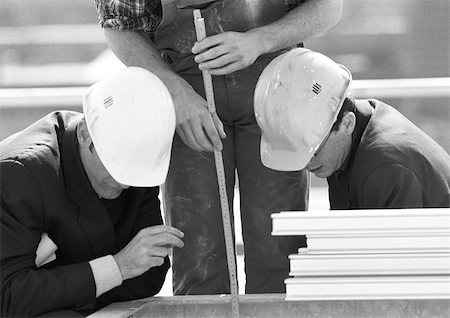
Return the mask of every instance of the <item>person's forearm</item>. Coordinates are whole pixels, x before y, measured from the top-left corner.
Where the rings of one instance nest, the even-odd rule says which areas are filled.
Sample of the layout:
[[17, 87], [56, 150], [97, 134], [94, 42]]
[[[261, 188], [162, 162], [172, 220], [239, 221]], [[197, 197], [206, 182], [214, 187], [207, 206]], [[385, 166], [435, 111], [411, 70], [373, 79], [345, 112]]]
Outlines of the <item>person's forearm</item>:
[[110, 48], [121, 61], [127, 66], [135, 66], [144, 68], [152, 72], [160, 78], [168, 88], [172, 95], [172, 96], [176, 95], [176, 90], [180, 87], [186, 87], [187, 83], [166, 64], [161, 57], [159, 52], [153, 43], [147, 39], [143, 33], [138, 31], [120, 31], [109, 28], [105, 28], [105, 34], [106, 40]]
[[108, 28], [105, 32], [106, 39], [109, 46], [119, 59], [127, 66], [136, 66], [144, 68], [153, 73], [161, 79], [167, 87], [171, 95], [175, 109], [177, 122], [177, 133], [186, 145], [195, 150], [202, 151], [211, 151], [222, 148], [221, 138], [225, 138], [225, 133], [221, 122], [214, 112], [213, 117], [208, 111], [206, 101], [195, 91], [191, 85], [169, 67], [161, 57], [153, 42], [147, 39], [143, 33], [138, 31], [119, 31]]
[[[24, 269], [19, 269], [14, 267], [22, 266], [21, 260], [8, 260], [4, 262], [5, 266], [2, 268], [1, 277], [2, 290], [0, 296], [1, 312], [0, 317], [8, 316], [33, 317], [46, 312], [67, 308], [88, 309], [94, 308], [95, 302], [95, 290], [96, 288], [91, 269], [87, 262], [55, 267], [51, 269], [35, 269], [31, 267]], [[2, 262], [6, 259], [2, 258]]]
[[261, 43], [261, 54], [273, 52], [303, 42], [309, 38], [322, 34], [335, 25], [340, 19], [342, 11], [342, 0], [313, 0], [306, 1], [290, 11], [280, 19], [270, 24], [247, 31], [262, 39], [258, 42]]

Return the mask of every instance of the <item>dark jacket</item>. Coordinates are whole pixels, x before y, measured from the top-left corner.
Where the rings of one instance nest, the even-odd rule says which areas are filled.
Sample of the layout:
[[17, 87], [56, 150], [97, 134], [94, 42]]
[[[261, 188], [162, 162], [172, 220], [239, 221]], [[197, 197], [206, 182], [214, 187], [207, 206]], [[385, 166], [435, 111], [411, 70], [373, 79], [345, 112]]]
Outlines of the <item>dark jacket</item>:
[[405, 208], [450, 207], [450, 156], [433, 140], [395, 109], [388, 105], [376, 100], [357, 100], [357, 126], [353, 134], [353, 140], [349, 158], [342, 168], [328, 178], [330, 203], [331, 209]]
[[[94, 278], [88, 261], [105, 255], [118, 253], [142, 228], [162, 223], [157, 188], [130, 188], [123, 191], [119, 198], [112, 200], [99, 199], [91, 186], [83, 168], [77, 149], [76, 126], [82, 117], [79, 113], [63, 111], [52, 113], [20, 132], [0, 142], [1, 214], [1, 256], [0, 260], [1, 278], [1, 316], [32, 316], [59, 309], [68, 308], [94, 310], [116, 301], [122, 301], [152, 296], [161, 289], [169, 264], [168, 257], [162, 266], [154, 268], [136, 278], [124, 281], [122, 285], [104, 294], [97, 299]], [[35, 254], [41, 235], [45, 231], [57, 246], [56, 260], [40, 268], [35, 265]]]

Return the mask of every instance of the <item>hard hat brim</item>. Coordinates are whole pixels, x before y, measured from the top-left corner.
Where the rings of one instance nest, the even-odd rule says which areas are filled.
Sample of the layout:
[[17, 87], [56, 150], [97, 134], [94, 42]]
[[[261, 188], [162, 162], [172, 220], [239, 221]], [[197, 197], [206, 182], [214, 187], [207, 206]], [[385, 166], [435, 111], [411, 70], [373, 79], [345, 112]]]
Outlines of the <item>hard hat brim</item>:
[[160, 164], [158, 168], [149, 169], [148, 165], [140, 166], [133, 165], [130, 169], [124, 169], [123, 166], [129, 166], [129, 163], [122, 163], [118, 162], [114, 163], [106, 160], [104, 165], [108, 172], [114, 180], [122, 184], [134, 187], [152, 187], [159, 186], [165, 182], [170, 161], [170, 154]]
[[261, 160], [264, 166], [271, 169], [281, 171], [296, 171], [303, 170], [308, 163], [314, 155], [314, 151], [310, 148], [303, 147], [305, 148], [296, 149], [296, 151], [292, 151], [272, 148], [268, 142], [263, 138], [261, 138], [260, 151]]

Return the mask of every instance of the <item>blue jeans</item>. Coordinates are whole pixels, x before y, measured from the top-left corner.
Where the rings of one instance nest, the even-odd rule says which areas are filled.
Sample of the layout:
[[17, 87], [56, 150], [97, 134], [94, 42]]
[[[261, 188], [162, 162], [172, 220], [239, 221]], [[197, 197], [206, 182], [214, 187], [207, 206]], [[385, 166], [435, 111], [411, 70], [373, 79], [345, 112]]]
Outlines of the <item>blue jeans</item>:
[[[287, 210], [304, 210], [308, 207], [309, 184], [309, 175], [306, 171], [288, 172], [274, 171], [263, 166], [260, 159], [260, 130], [256, 122], [253, 109], [253, 98], [254, 88], [261, 72], [274, 56], [259, 58], [252, 66], [229, 75], [213, 77], [215, 101], [217, 112], [224, 125], [227, 138], [223, 140], [223, 156], [230, 210], [233, 206], [233, 197], [237, 171], [240, 195], [240, 207], [245, 255], [246, 293], [285, 293], [284, 279], [288, 277], [289, 266], [288, 255], [297, 252], [298, 247], [306, 246], [305, 237], [271, 237], [272, 226], [271, 213]], [[185, 246], [181, 249], [175, 248], [173, 254], [173, 286], [175, 295], [196, 294], [218, 294], [230, 292], [225, 245], [217, 179], [213, 153], [195, 151], [185, 145], [178, 135], [175, 135], [168, 177], [163, 187], [164, 208], [169, 224], [182, 230], [185, 234], [184, 240]], [[195, 66], [180, 73], [194, 88], [200, 95], [205, 96], [201, 72]]]

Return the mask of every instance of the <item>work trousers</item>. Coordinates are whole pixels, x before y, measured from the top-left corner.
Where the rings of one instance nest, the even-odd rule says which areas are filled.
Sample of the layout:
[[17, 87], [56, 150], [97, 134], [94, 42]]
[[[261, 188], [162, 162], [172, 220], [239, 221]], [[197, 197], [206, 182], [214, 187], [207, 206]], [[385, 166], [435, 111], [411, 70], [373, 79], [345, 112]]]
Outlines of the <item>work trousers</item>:
[[[259, 58], [253, 65], [229, 75], [213, 77], [215, 101], [217, 112], [224, 125], [227, 136], [223, 141], [223, 155], [230, 211], [232, 213], [234, 191], [237, 171], [245, 257], [246, 293], [285, 293], [284, 279], [288, 277], [289, 265], [288, 255], [296, 252], [299, 247], [306, 246], [304, 237], [295, 236], [275, 237], [271, 236], [272, 223], [271, 213], [290, 210], [306, 210], [308, 204], [309, 186], [309, 175], [306, 171], [288, 172], [275, 171], [263, 166], [260, 159], [260, 130], [255, 119], [253, 107], [254, 88], [261, 72], [275, 55]], [[229, 279], [217, 178], [213, 153], [195, 151], [184, 144], [177, 133], [174, 138], [171, 161], [168, 176], [163, 188], [163, 203], [168, 223], [184, 232], [184, 247], [173, 251], [173, 287], [175, 295], [198, 294], [215, 294], [230, 293]], [[196, 65], [179, 74], [189, 82], [200, 95], [205, 96], [202, 76]]]

